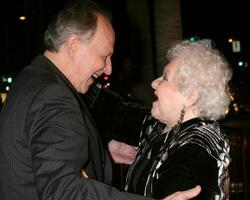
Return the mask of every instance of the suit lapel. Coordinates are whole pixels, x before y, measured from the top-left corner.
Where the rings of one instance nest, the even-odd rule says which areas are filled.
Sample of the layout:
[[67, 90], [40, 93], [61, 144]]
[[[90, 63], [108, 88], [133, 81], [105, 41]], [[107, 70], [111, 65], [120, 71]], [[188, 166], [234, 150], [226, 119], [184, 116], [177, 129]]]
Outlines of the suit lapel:
[[49, 61], [50, 69], [60, 78], [71, 91], [77, 100], [79, 104], [84, 122], [84, 126], [85, 124], [84, 130], [87, 131], [88, 135], [89, 147], [89, 157], [91, 160], [89, 164], [92, 165], [90, 172], [91, 176], [96, 176], [94, 177], [89, 177], [102, 181], [104, 180], [104, 173], [103, 171], [105, 163], [105, 151], [103, 146], [97, 129], [94, 121], [90, 113], [88, 108], [80, 95], [69, 81], [54, 65], [54, 64], [47, 59]]

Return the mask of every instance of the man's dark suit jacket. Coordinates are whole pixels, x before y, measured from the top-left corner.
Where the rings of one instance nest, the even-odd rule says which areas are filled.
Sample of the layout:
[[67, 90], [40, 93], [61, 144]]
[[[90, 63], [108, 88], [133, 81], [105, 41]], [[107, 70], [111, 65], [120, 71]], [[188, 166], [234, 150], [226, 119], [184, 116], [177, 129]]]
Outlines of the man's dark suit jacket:
[[[110, 161], [100, 139], [100, 136], [96, 128], [88, 109], [80, 96], [63, 74], [43, 55], [39, 55], [34, 61], [19, 74], [9, 93], [1, 114], [0, 123], [0, 200], [19, 200], [56, 199], [65, 200], [82, 199], [105, 200], [111, 199], [115, 200], [130, 199], [147, 199], [137, 195], [121, 192], [104, 183], [110, 183], [112, 171]], [[79, 175], [81, 169], [85, 170], [89, 177], [89, 179], [84, 178]]]

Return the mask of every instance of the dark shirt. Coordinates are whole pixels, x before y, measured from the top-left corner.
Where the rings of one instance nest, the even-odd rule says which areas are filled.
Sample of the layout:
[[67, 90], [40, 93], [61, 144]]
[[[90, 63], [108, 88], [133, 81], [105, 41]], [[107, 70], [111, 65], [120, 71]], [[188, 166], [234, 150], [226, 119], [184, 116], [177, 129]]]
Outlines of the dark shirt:
[[[58, 70], [54, 64], [43, 55], [39, 55], [19, 74], [12, 86], [2, 110], [0, 118], [0, 200], [36, 200], [40, 199], [67, 200], [79, 199], [92, 200], [104, 200], [147, 199], [147, 198], [133, 194], [122, 192], [108, 185], [112, 177], [112, 172], [111, 163], [106, 150], [101, 140], [100, 134], [85, 102], [66, 77]], [[89, 177], [88, 179], [80, 176], [82, 168]]]

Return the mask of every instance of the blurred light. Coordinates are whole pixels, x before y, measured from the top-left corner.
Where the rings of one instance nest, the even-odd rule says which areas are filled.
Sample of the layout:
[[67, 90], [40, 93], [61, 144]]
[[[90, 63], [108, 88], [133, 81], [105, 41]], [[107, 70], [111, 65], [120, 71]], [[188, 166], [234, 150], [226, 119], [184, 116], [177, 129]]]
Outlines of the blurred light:
[[235, 102], [233, 105], [235, 113], [236, 112], [240, 111], [239, 110], [239, 108], [237, 104]]
[[241, 44], [239, 40], [235, 41], [233, 41], [232, 44], [232, 52], [236, 53], [241, 52]]
[[110, 85], [110, 83], [107, 83], [108, 88]]
[[104, 76], [104, 80], [106, 81], [110, 78], [108, 76]]
[[233, 95], [231, 95], [229, 96], [231, 101], [234, 101], [235, 99]]
[[23, 21], [26, 20], [26, 16], [19, 16], [19, 20]]
[[1, 97], [2, 104], [3, 102], [4, 104], [7, 94], [6, 93], [0, 93]]
[[7, 80], [8, 83], [12, 83], [13, 80], [12, 77], [8, 77]]
[[234, 40], [231, 38], [229, 38], [228, 41], [230, 43], [232, 43]]
[[243, 66], [244, 64], [244, 62], [243, 61], [239, 61], [238, 64], [238, 66]]
[[10, 89], [9, 85], [8, 87], [7, 85], [5, 88], [6, 91], [9, 91]]
[[199, 41], [199, 37], [194, 36], [189, 38], [189, 42], [193, 43], [197, 41], [198, 39]]

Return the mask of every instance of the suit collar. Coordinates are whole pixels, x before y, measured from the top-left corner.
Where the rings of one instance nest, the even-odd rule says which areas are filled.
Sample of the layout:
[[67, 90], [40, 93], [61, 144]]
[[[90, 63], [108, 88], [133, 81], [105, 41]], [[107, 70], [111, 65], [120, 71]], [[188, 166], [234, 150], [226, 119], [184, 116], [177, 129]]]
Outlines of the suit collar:
[[[90, 158], [93, 165], [91, 168], [93, 168], [91, 174], [96, 177], [90, 177], [102, 181], [103, 181], [104, 177], [103, 170], [103, 163], [105, 163], [106, 156], [104, 150], [103, 152], [103, 148], [99, 133], [98, 132], [94, 121], [89, 111], [88, 107], [81, 96], [73, 86], [71, 83], [63, 73], [45, 56], [41, 54], [36, 57], [32, 63], [33, 64], [39, 63], [39, 65], [37, 65], [43, 68], [42, 70], [50, 71], [49, 73], [57, 76], [59, 82], [63, 82], [71, 91], [79, 103], [80, 108], [82, 113], [82, 116], [85, 122], [86, 130], [88, 133], [89, 143], [90, 141], [89, 148], [91, 149], [88, 153], [90, 154]], [[101, 160], [100, 158], [101, 155]]]

